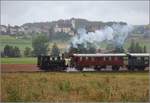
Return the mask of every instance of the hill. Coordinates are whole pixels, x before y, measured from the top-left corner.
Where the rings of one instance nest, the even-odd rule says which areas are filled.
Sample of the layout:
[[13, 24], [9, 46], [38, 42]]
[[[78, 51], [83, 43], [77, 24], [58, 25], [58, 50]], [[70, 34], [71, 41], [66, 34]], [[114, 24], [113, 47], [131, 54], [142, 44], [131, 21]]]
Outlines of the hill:
[[[24, 24], [20, 26], [13, 26], [7, 25], [9, 26], [0, 25], [1, 26], [1, 30], [0, 39], [1, 46], [0, 50], [2, 51], [5, 45], [10, 44], [8, 45], [18, 46], [21, 50], [23, 52], [26, 46], [32, 48], [32, 37], [39, 33], [41, 33], [45, 35], [48, 35], [50, 42], [50, 44], [49, 49], [50, 47], [50, 50], [52, 45], [55, 41], [61, 49], [61, 51], [63, 51], [67, 48], [72, 37], [75, 37], [73, 36], [77, 35], [77, 30], [80, 28], [84, 28], [88, 31], [86, 32], [94, 32], [95, 30], [102, 29], [106, 26], [111, 26], [114, 24], [118, 24], [125, 25], [128, 23], [122, 22], [113, 22], [115, 21], [110, 22], [94, 21], [90, 21], [85, 19], [77, 18], [73, 18], [64, 20], [62, 19], [57, 21], [45, 22], [27, 23]], [[134, 39], [143, 45], [146, 45], [149, 53], [150, 51], [150, 46], [148, 45], [150, 42], [150, 25], [135, 25], [131, 35], [128, 36], [124, 45], [125, 48], [128, 48], [132, 38], [133, 39]], [[102, 45], [105, 49], [106, 45], [104, 42]]]

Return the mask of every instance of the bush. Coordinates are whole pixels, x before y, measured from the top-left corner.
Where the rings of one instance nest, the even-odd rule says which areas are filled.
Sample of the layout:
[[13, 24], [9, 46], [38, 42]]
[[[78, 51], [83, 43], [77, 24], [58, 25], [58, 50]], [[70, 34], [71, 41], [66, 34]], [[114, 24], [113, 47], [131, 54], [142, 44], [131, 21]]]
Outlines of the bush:
[[24, 51], [24, 56], [29, 57], [33, 56], [32, 55], [32, 51], [31, 48], [27, 47], [26, 47]]

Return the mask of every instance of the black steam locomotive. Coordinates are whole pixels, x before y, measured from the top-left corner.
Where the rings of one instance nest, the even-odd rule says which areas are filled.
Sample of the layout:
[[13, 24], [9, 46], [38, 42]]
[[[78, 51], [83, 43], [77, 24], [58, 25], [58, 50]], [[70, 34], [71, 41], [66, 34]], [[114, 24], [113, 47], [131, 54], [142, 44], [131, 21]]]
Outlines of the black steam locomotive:
[[102, 68], [106, 68], [106, 66], [112, 66], [112, 70], [114, 71], [118, 71], [120, 67], [126, 67], [128, 70], [133, 71], [136, 69], [139, 70], [143, 71], [146, 67], [149, 67], [150, 55], [149, 53], [137, 53], [127, 54], [123, 53], [115, 54], [102, 54], [96, 53], [98, 54], [74, 54], [68, 58], [66, 58], [63, 56], [54, 57], [50, 56], [38, 56], [37, 65], [40, 69], [48, 71], [65, 71], [68, 67], [75, 68], [80, 71], [82, 71], [84, 67], [85, 68], [92, 68], [96, 70], [96, 71], [100, 71]]

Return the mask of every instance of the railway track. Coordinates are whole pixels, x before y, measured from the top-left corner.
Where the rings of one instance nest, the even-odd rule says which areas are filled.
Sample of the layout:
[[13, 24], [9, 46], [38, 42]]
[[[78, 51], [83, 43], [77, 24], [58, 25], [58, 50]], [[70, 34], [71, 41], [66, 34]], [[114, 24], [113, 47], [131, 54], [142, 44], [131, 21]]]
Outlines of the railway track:
[[[42, 72], [48, 72], [50, 71], [45, 71], [40, 69], [34, 64], [1, 64], [1, 72], [4, 73], [31, 73], [35, 72], [33, 73]], [[103, 69], [100, 71], [96, 71], [93, 69], [89, 68], [85, 68], [82, 72], [115, 72], [113, 71], [112, 70], [112, 69], [108, 67], [109, 68]], [[58, 71], [61, 72], [81, 72], [74, 69], [76, 68], [69, 68], [65, 71]], [[120, 70], [118, 71], [114, 71], [117, 72], [130, 72], [125, 68], [120, 68]], [[149, 68], [147, 68], [143, 71], [138, 71], [136, 70], [132, 72], [148, 72], [149, 70]], [[51, 70], [50, 72], [52, 72]], [[56, 72], [55, 70], [54, 72]]]

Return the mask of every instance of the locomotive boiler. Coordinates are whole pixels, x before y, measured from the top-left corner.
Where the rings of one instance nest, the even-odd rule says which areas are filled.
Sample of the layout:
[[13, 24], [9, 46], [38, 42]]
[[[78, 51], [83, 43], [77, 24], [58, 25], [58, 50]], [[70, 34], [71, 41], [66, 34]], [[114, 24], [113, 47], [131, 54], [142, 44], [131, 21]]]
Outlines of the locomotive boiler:
[[54, 57], [50, 56], [38, 56], [37, 65], [40, 69], [51, 71], [64, 71], [69, 67], [74, 68], [80, 71], [83, 71], [84, 68], [92, 68], [96, 70], [96, 71], [100, 71], [103, 67], [104, 70], [107, 66], [111, 66], [112, 67], [112, 71], [117, 71], [121, 68], [119, 67], [125, 67], [130, 71], [134, 71], [135, 69], [141, 71], [142, 71], [147, 67], [149, 67], [149, 62], [150, 54], [148, 53], [136, 53], [126, 54], [126, 53], [104, 54], [97, 53], [95, 54], [73, 54], [68, 58], [66, 58], [63, 56]]

